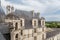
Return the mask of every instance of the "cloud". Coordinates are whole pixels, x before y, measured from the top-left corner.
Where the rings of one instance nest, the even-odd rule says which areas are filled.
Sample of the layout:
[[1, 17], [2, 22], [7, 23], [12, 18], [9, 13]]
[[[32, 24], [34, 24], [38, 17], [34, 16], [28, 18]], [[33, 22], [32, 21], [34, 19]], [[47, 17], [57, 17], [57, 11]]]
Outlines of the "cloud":
[[[60, 0], [16, 0], [18, 1], [14, 0], [1, 0], [2, 2], [2, 7], [4, 7], [4, 8], [8, 5], [14, 6], [15, 9], [24, 10], [28, 10], [26, 11], [31, 10], [35, 10], [35, 12], [40, 12], [41, 14], [41, 16], [45, 17], [47, 21], [48, 20], [56, 20], [59, 21], [60, 20], [59, 15], [60, 17], [60, 11], [59, 13], [60, 9]], [[54, 18], [55, 19], [53, 19], [53, 18]]]

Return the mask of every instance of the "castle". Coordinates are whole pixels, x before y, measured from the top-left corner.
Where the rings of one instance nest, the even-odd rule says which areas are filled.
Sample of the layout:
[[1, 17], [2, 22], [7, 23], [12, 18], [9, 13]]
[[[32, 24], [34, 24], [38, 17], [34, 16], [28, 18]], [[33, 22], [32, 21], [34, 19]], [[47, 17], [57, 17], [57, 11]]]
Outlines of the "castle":
[[1, 19], [0, 20], [2, 20], [0, 24], [0, 40], [60, 40], [60, 28], [46, 28], [45, 25], [45, 18], [43, 17], [39, 17], [40, 13], [39, 12], [37, 13], [33, 12], [35, 11], [30, 11], [18, 10], [14, 10], [14, 7], [10, 6], [5, 7], [7, 8], [7, 12], [6, 10], [7, 15], [6, 13], [5, 15], [3, 9], [2, 11], [0, 6], [0, 14], [1, 15], [0, 17]]
[[[40, 18], [39, 16], [39, 13], [35, 13], [32, 10], [31, 13], [28, 12], [28, 13], [26, 12], [26, 13], [24, 11], [19, 11], [19, 15], [18, 12], [16, 12], [14, 13], [14, 10], [12, 10], [12, 8], [14, 9], [13, 7], [7, 6], [7, 10], [8, 12], [7, 12], [8, 14], [6, 15], [5, 20], [5, 22], [9, 24], [9, 29], [11, 30], [9, 32], [10, 32], [11, 40], [44, 40], [46, 38], [46, 33], [45, 33], [46, 27], [45, 27], [45, 18], [42, 17]], [[16, 15], [15, 13], [17, 13]], [[18, 13], [18, 16], [17, 16]], [[12, 11], [11, 10], [12, 10]], [[24, 12], [24, 13], [23, 13]]]

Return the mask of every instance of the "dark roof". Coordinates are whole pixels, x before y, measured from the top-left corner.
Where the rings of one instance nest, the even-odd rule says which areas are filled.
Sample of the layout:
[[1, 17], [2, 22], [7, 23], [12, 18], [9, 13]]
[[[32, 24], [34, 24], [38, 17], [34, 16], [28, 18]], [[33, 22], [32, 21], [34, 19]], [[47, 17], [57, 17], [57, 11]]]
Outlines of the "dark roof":
[[32, 17], [33, 16], [31, 11], [27, 11], [21, 10], [15, 10], [15, 15], [18, 15], [16, 16], [22, 17], [26, 19], [31, 19]]
[[32, 24], [32, 20], [25, 20], [25, 29], [28, 29], [33, 28]]
[[10, 14], [7, 14], [5, 18], [8, 19], [18, 19], [20, 18], [13, 13], [8, 13]]
[[51, 29], [55, 31], [48, 32], [46, 33], [46, 37], [47, 39], [51, 37], [55, 36], [60, 33], [60, 28], [53, 28]]
[[4, 12], [1, 6], [0, 7], [0, 23], [3, 22], [4, 22], [5, 13]]
[[15, 10], [15, 13], [14, 13], [16, 16], [23, 17], [26, 19], [38, 18], [39, 18], [38, 14], [36, 13], [35, 12], [33, 17], [33, 12], [35, 11], [31, 11], [19, 10]]
[[6, 40], [1, 32], [0, 33], [0, 40]]
[[9, 33], [9, 28], [8, 24], [2, 23], [0, 25], [0, 31], [2, 34]]
[[41, 17], [41, 20], [45, 20], [45, 18], [43, 17]]
[[2, 15], [6, 15], [5, 14], [2, 7], [0, 5], [0, 16]]

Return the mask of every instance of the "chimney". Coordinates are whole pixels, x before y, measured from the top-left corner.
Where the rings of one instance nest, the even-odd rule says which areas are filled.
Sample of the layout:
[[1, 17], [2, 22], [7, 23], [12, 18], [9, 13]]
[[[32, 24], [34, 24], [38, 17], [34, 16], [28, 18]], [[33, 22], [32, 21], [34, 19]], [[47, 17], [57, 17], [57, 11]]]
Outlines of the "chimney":
[[37, 16], [39, 18], [40, 13], [38, 11]]
[[34, 17], [34, 10], [32, 10], [31, 13], [32, 13], [32, 17]]
[[7, 9], [7, 13], [11, 13], [14, 12], [14, 7], [9, 5], [5, 8]]

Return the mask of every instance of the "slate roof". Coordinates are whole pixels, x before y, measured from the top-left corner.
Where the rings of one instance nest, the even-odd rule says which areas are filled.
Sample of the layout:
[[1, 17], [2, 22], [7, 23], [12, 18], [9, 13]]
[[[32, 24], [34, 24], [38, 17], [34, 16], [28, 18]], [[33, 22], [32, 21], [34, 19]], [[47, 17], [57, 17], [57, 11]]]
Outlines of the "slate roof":
[[0, 40], [6, 40], [1, 32], [0, 33]]
[[15, 10], [15, 15], [21, 17], [25, 18], [26, 19], [27, 19], [30, 18], [28, 19], [32, 18], [32, 13], [29, 11], [19, 10]]
[[1, 6], [0, 7], [0, 16], [2, 15], [6, 15], [5, 14]]
[[20, 19], [22, 17], [26, 19], [38, 18], [39, 18], [37, 14], [38, 13], [34, 13], [34, 18], [33, 15], [33, 11], [29, 11], [21, 10], [14, 10], [16, 11], [10, 14], [12, 14], [19, 17]]
[[32, 20], [25, 20], [25, 29], [28, 29], [33, 28], [32, 24]]
[[4, 20], [5, 14], [1, 6], [0, 7], [0, 22], [3, 22]]
[[60, 33], [60, 28], [50, 28], [54, 30], [55, 31], [51, 31], [46, 33], [46, 37], [47, 39], [51, 37], [55, 36]]
[[6, 19], [15, 19], [13, 20], [18, 19], [20, 18], [13, 13], [11, 13], [5, 16]]
[[[40, 20], [38, 16], [37, 13], [34, 13], [35, 14], [35, 16], [33, 16], [33, 11], [15, 10], [16, 11], [7, 15], [6, 18], [10, 18], [10, 19], [12, 18], [13, 19], [14, 16], [17, 19], [17, 18], [20, 19], [20, 18], [24, 18], [25, 19], [25, 27], [26, 29], [34, 28], [32, 27], [32, 19], [34, 18], [34, 19], [38, 19], [39, 21], [40, 22]], [[38, 26], [41, 27], [40, 25]], [[40, 24], [40, 23], [39, 23]]]
[[3, 34], [9, 33], [9, 26], [8, 25], [4, 23], [0, 23], [0, 32]]

